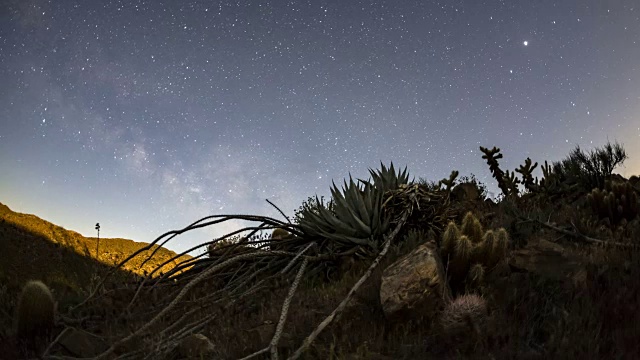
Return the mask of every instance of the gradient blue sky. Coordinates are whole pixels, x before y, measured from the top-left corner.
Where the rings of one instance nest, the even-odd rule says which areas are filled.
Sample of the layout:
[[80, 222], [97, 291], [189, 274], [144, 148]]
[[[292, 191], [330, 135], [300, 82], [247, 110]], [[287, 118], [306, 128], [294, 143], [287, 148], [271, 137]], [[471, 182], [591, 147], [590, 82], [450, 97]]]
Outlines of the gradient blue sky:
[[[165, 231], [182, 227], [206, 215], [238, 213], [280, 217], [264, 199], [269, 198], [290, 216], [309, 195], [329, 195], [332, 178], [339, 184], [348, 174], [367, 179], [367, 168], [379, 168], [380, 161], [408, 168], [411, 175], [437, 181], [457, 169], [463, 176], [473, 173], [495, 191], [496, 187], [477, 147], [499, 146], [504, 154], [502, 169], [515, 169], [527, 156], [538, 162], [562, 160], [576, 144], [587, 149], [617, 140], [623, 144], [631, 157], [619, 172], [627, 176], [640, 173], [640, 4], [637, 0], [603, 1], [233, 1], [66, 1], [14, 0], [0, 4], [0, 201], [16, 211], [31, 213], [87, 236], [95, 236], [94, 223], [102, 224], [101, 237], [121, 237], [148, 242]], [[177, 238], [167, 247], [180, 251], [242, 226], [233, 222]]]

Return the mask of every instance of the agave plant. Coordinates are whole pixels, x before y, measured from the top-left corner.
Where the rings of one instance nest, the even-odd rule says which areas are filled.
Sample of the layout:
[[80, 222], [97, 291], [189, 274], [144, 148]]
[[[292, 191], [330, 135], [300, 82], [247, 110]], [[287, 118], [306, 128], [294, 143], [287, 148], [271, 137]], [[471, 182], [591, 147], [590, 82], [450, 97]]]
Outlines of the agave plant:
[[339, 247], [347, 247], [360, 246], [376, 249], [381, 240], [383, 234], [389, 229], [390, 217], [384, 214], [383, 206], [387, 192], [398, 188], [408, 182], [407, 168], [401, 173], [396, 174], [392, 162], [388, 169], [381, 163], [381, 170], [376, 173], [372, 169], [368, 169], [374, 182], [357, 179], [363, 186], [359, 187], [349, 175], [349, 184], [345, 179], [342, 193], [334, 183], [331, 191], [334, 204], [332, 214], [316, 196], [317, 212], [304, 211], [299, 225], [307, 235], [314, 237], [321, 237], [327, 239]]

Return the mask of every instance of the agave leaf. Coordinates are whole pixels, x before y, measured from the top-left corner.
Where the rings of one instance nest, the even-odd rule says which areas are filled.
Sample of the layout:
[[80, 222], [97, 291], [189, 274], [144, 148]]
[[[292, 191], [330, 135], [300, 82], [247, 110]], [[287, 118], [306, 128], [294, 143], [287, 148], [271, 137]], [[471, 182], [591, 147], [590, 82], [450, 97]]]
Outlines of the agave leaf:
[[351, 217], [352, 222], [358, 230], [360, 234], [365, 235], [363, 236], [369, 237], [371, 236], [372, 230], [370, 226], [366, 224], [354, 213], [349, 209], [350, 213], [354, 216]]
[[344, 234], [350, 236], [356, 235], [355, 229], [342, 221], [331, 214], [331, 212], [323, 208], [319, 208], [319, 214], [311, 213], [307, 214], [308, 217], [305, 217], [303, 222], [301, 222], [300, 226], [305, 226], [311, 229], [324, 229], [324, 231], [328, 232], [332, 230], [338, 233]]
[[320, 208], [321, 218], [316, 217], [312, 217], [312, 221], [319, 223], [323, 223], [325, 227], [334, 228], [338, 232], [350, 236], [354, 236], [361, 235], [361, 237], [370, 236], [371, 230], [369, 226], [360, 221], [349, 207], [342, 195], [337, 192], [334, 184], [333, 194], [336, 205], [334, 209], [336, 217], [327, 210]]
[[326, 232], [321, 230], [318, 234], [320, 236], [330, 240], [332, 242], [336, 242], [344, 244], [351, 246], [354, 244], [364, 246], [371, 246], [371, 242], [369, 239], [365, 239], [361, 238]]
[[358, 189], [355, 183], [351, 180], [350, 186], [348, 194], [352, 204], [354, 205], [358, 215], [364, 222], [370, 225], [371, 218], [370, 217], [370, 208], [368, 208], [364, 198], [362, 197], [366, 196], [366, 192], [364, 195], [360, 193], [360, 189]]
[[325, 221], [329, 229], [335, 229], [336, 233], [343, 234], [349, 236], [358, 236], [358, 231], [348, 223], [345, 222], [340, 219], [335, 217], [332, 215], [326, 218]]
[[[334, 209], [338, 218], [353, 228], [364, 237], [365, 236], [370, 236], [371, 232], [371, 228], [360, 219], [356, 212], [358, 211], [353, 209], [355, 206], [350, 203], [342, 194], [340, 194], [334, 182], [333, 186], [332, 193], [335, 198], [337, 207]], [[345, 192], [348, 193], [348, 189], [345, 189]]]
[[305, 231], [321, 236], [341, 246], [351, 246], [355, 244], [371, 249], [375, 249], [390, 225], [392, 219], [386, 212], [384, 208], [393, 197], [388, 195], [388, 191], [397, 189], [401, 185], [407, 183], [408, 179], [407, 168], [397, 174], [393, 162], [388, 169], [382, 162], [381, 169], [377, 172], [370, 168], [371, 181], [356, 180], [363, 185], [362, 190], [349, 174], [350, 181], [343, 180], [344, 187], [341, 192], [334, 182], [331, 191], [333, 198], [333, 213], [325, 208], [316, 196], [318, 207], [317, 214], [310, 212], [305, 217], [305, 221], [300, 224]]
[[[336, 216], [341, 220], [346, 221], [351, 216], [348, 210], [348, 205], [346, 201], [336, 188], [334, 188], [330, 191], [332, 191], [332, 195], [336, 204], [334, 211], [336, 212]], [[334, 186], [335, 187], [335, 183]]]

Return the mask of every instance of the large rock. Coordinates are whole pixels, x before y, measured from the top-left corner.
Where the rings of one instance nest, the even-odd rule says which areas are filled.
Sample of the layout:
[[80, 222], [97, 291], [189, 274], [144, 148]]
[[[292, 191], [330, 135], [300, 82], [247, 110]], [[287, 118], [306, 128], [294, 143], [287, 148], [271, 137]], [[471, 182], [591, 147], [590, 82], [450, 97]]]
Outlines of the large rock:
[[460, 201], [471, 201], [471, 202], [479, 200], [480, 196], [480, 193], [477, 186], [472, 183], [460, 183], [453, 188], [451, 193], [451, 197], [455, 200]]
[[513, 270], [532, 273], [548, 279], [563, 280], [572, 279], [576, 276], [584, 272], [584, 266], [582, 261], [573, 255], [562, 245], [540, 238], [535, 239], [530, 239], [524, 248], [513, 250], [509, 261], [509, 265]]
[[445, 305], [445, 298], [449, 299], [450, 295], [444, 279], [444, 269], [440, 258], [433, 243], [427, 243], [420, 246], [385, 269], [383, 273], [380, 294], [381, 304], [386, 318], [391, 321], [402, 321], [408, 319], [434, 319], [438, 313]]

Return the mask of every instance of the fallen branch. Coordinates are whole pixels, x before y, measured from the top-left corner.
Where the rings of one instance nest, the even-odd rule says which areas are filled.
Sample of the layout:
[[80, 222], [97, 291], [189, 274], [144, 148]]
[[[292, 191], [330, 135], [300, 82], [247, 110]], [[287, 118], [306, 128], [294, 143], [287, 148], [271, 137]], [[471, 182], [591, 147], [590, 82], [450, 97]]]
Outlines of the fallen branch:
[[[539, 224], [550, 229], [565, 235], [573, 237], [581, 240], [585, 242], [606, 247], [610, 246], [614, 247], [627, 248], [638, 250], [640, 249], [640, 245], [638, 244], [617, 242], [615, 241], [609, 241], [593, 238], [577, 232], [566, 230], [550, 224], [550, 223], [541, 221], [536, 219], [530, 219], [523, 216], [519, 216], [524, 220], [531, 221]], [[573, 227], [576, 228], [572, 221], [571, 223]]]
[[119, 347], [146, 332], [149, 328], [157, 323], [175, 307], [186, 295], [191, 289], [212, 274], [224, 267], [241, 260], [264, 256], [273, 256], [273, 254], [266, 252], [264, 253], [251, 253], [238, 255], [215, 266], [210, 267], [204, 271], [197, 277], [185, 285], [183, 289], [179, 293], [172, 301], [171, 303], [158, 313], [155, 317], [128, 336], [116, 342], [107, 350], [96, 357], [95, 360], [106, 359]]
[[270, 351], [271, 355], [271, 360], [278, 360], [277, 345], [278, 343], [283, 331], [290, 304], [304, 272], [309, 261], [308, 258], [304, 258], [299, 270], [289, 291], [288, 294], [283, 303], [281, 314], [274, 334], [268, 346], [241, 359], [242, 360], [246, 360], [251, 359], [257, 356]]
[[299, 358], [308, 348], [316, 338], [344, 309], [360, 286], [369, 278], [386, 254], [394, 237], [398, 234], [406, 222], [413, 209], [411, 208], [404, 212], [404, 213], [393, 232], [387, 236], [383, 244], [383, 248], [365, 273], [352, 288], [347, 295], [334, 311], [322, 321], [314, 331], [305, 339], [303, 343], [288, 360], [294, 360]]
[[278, 323], [276, 329], [275, 333], [271, 341], [269, 346], [271, 351], [271, 360], [278, 360], [277, 345], [282, 333], [291, 301], [293, 297], [308, 263], [308, 259], [306, 257], [303, 261], [294, 281], [291, 287], [288, 295], [283, 304], [281, 315]]
[[[99, 289], [103, 286], [107, 279], [111, 275], [132, 259], [142, 253], [148, 250], [152, 250], [151, 255], [150, 253], [140, 266], [144, 264], [155, 255], [158, 250], [175, 237], [186, 232], [231, 220], [259, 221], [263, 223], [260, 226], [241, 229], [225, 236], [225, 238], [233, 234], [243, 232], [253, 228], [253, 230], [249, 236], [260, 230], [265, 230], [262, 225], [270, 225], [274, 227], [282, 227], [288, 225], [281, 221], [267, 217], [248, 215], [213, 215], [202, 218], [182, 229], [169, 231], [163, 234], [147, 245], [135, 251], [119, 263], [110, 269], [96, 286], [84, 300], [70, 309], [71, 312], [84, 305], [95, 296]], [[167, 264], [190, 252], [202, 247], [207, 246], [208, 243], [204, 243], [177, 254], [169, 259], [152, 271], [147, 278]]]

